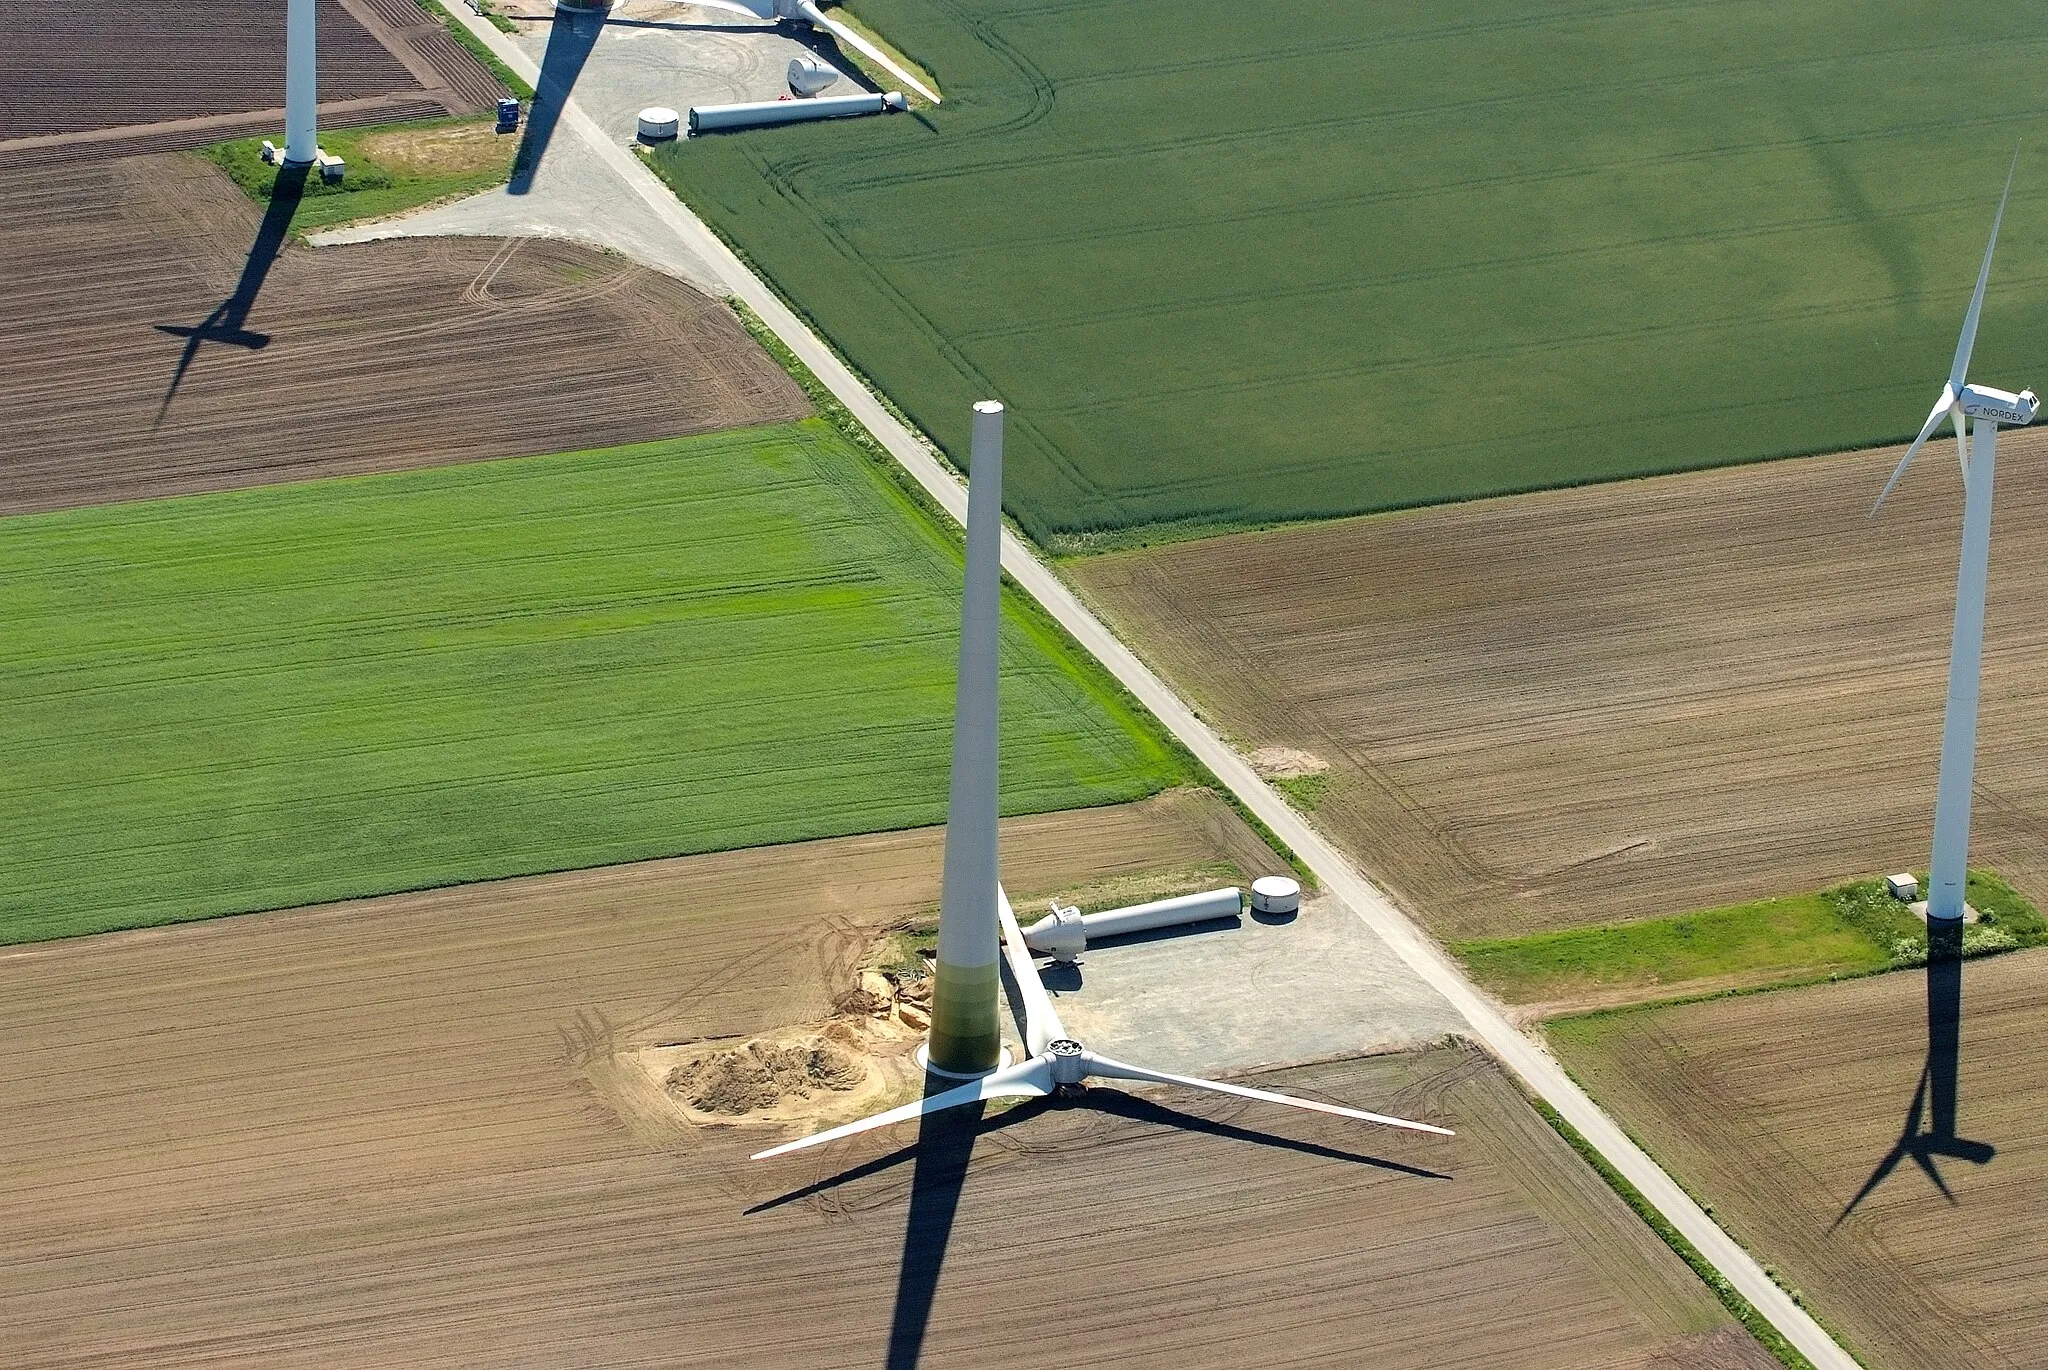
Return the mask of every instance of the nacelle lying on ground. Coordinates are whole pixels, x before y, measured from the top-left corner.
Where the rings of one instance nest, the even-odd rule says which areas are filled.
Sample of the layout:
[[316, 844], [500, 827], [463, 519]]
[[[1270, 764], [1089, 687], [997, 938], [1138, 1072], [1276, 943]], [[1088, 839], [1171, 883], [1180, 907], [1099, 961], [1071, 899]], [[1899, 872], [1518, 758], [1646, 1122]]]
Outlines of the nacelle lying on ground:
[[2039, 403], [2038, 397], [2030, 389], [2015, 394], [1972, 384], [1963, 386], [1959, 401], [1964, 413], [1973, 418], [1988, 419], [2004, 425], [2021, 426], [2031, 423], [2037, 414]]

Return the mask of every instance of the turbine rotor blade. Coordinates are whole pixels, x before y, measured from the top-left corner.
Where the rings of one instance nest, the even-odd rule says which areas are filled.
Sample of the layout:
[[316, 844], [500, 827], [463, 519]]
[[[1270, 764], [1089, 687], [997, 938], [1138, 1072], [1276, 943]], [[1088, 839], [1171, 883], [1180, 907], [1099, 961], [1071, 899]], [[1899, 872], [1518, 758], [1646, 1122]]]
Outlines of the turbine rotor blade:
[[1448, 1136], [1455, 1135], [1451, 1130], [1428, 1124], [1319, 1102], [1269, 1091], [1152, 1070], [1107, 1058], [1091, 1051], [1084, 1051], [1081, 1058], [1089, 1074], [1103, 1077], [1172, 1084], [1190, 1088], [1325, 1113], [1371, 1123]]
[[1004, 939], [1003, 950], [1024, 1005], [1027, 1048], [1036, 1055], [1045, 1052], [1052, 1041], [1068, 1035], [1052, 1003], [1031, 951], [1026, 944], [1005, 891], [997, 884], [997, 908]]
[[1954, 431], [1959, 457], [1959, 461], [1966, 493], [1970, 482], [1970, 452], [1968, 439], [1966, 435], [1966, 416], [1959, 402], [1952, 404], [1948, 412]]
[[1052, 1070], [1049, 1058], [1033, 1057], [960, 1086], [869, 1117], [756, 1153], [751, 1159], [764, 1160], [886, 1126], [981, 1101], [1009, 1097], [1041, 1097], [1052, 1091]]
[[738, 0], [683, 0], [688, 4], [743, 15], [764, 22], [772, 22], [775, 17], [771, 4], [766, 10], [742, 3]]
[[1982, 305], [1995, 250], [1996, 242], [2017, 164], [2019, 149], [2016, 145], [1979, 273], [1953, 361], [1948, 384], [1953, 389], [1959, 391], [1966, 381], [1966, 373], [1979, 323]]
[[812, 0], [800, 0], [799, 11], [815, 26], [826, 28], [840, 40], [855, 48], [935, 106], [941, 102], [939, 96], [907, 72], [894, 60], [860, 34], [843, 23], [825, 15]]
[[1899, 482], [1915, 456], [1941, 422], [1959, 408], [1956, 391], [1953, 386], [1945, 385], [1943, 391], [1919, 433], [1907, 450], [1871, 509], [1869, 517], [1875, 518], [1882, 505]]

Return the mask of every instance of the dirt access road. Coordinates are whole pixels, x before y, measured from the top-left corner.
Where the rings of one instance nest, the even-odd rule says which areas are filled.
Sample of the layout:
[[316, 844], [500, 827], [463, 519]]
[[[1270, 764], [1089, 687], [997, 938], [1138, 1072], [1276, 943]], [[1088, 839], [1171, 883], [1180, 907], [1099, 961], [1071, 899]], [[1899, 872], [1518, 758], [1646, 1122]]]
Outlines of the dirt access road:
[[[1928, 976], [1921, 971], [1559, 1024], [1553, 1041], [1574, 1072], [1789, 1283], [1799, 1288], [1876, 1370], [1977, 1370], [2039, 1366], [2048, 1325], [2048, 1226], [2041, 1221], [2048, 1178], [2048, 1067], [2039, 1048], [2048, 1020], [2041, 984], [2048, 952], [2034, 951], [1966, 963], [1960, 989], [1960, 1041], [1948, 1070], [1955, 1082], [1952, 1118], [1925, 1089], [1924, 1071], [1947, 1053], [1929, 1051]], [[1908, 1129], [1948, 1193], [1897, 1147]], [[1891, 1166], [1846, 1217], [1842, 1216], [1887, 1160]]]
[[[552, 242], [478, 239], [380, 243], [318, 250], [263, 239], [263, 216], [218, 170], [193, 156], [167, 156], [7, 173], [0, 187], [0, 370], [8, 379], [8, 422], [0, 428], [0, 514], [456, 461], [597, 447], [791, 419], [810, 413], [804, 394], [717, 302], [671, 279], [611, 256]], [[207, 325], [211, 340], [163, 330]]]
[[[924, 831], [658, 862], [0, 952], [0, 1025], [12, 1047], [0, 1070], [1, 1316], [13, 1365], [910, 1365], [1005, 1365], [1027, 1339], [1041, 1364], [1184, 1367], [1258, 1364], [1765, 1370], [1771, 1363], [1476, 1052], [1459, 1047], [1324, 1066], [1280, 1077], [1291, 1089], [1410, 1110], [1465, 1129], [1454, 1143], [1194, 1096], [1102, 1094], [1100, 1106], [1022, 1111], [980, 1136], [965, 1188], [901, 1156], [905, 1135], [874, 1136], [779, 1167], [745, 1163], [761, 1130], [693, 1129], [641, 1106], [618, 1083], [621, 1056], [654, 1043], [730, 1037], [825, 1015], [871, 926], [936, 899], [940, 834]], [[1006, 824], [1006, 875], [1021, 897], [1218, 858], [1215, 802], [1178, 797]]]
[[[1314, 753], [1332, 766], [1332, 783], [1314, 817], [1444, 937], [1457, 939], [1686, 912], [1919, 865], [1927, 858], [1961, 509], [1951, 448], [1927, 454], [1875, 525], [1865, 515], [1899, 453], [1893, 449], [1646, 480], [1206, 541], [1071, 563], [1067, 573], [1176, 684], [1249, 746], [1286, 745]], [[2048, 552], [2048, 434], [2011, 434], [2001, 479], [1989, 605], [1973, 862], [1997, 868], [2025, 891], [2048, 892], [2048, 581], [2033, 570]]]

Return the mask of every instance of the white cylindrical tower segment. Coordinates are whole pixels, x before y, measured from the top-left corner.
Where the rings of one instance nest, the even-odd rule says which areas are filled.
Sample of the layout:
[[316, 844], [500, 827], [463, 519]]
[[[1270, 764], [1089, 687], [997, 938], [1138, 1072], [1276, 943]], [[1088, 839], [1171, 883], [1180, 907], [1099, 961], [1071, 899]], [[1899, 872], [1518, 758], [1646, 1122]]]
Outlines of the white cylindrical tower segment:
[[315, 0], [288, 0], [286, 47], [286, 142], [284, 156], [287, 165], [310, 165], [317, 157], [317, 78]]
[[928, 1052], [928, 1064], [942, 1072], [975, 1075], [998, 1067], [1000, 1056], [997, 884], [999, 795], [998, 776], [1000, 580], [1003, 405], [988, 400], [974, 405], [964, 587], [941, 909]]
[[1965, 892], [1993, 494], [1998, 424], [1982, 418], [1972, 421], [1971, 459], [1966, 484], [1964, 521], [1930, 873], [1927, 894], [1929, 919], [1961, 919], [1965, 913]]

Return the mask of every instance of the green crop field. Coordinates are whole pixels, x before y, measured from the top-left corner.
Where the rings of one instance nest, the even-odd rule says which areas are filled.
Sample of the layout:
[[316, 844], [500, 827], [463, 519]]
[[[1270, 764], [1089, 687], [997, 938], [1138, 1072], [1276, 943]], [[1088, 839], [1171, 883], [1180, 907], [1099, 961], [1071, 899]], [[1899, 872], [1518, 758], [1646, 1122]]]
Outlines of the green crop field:
[[[19, 941], [515, 874], [943, 821], [960, 574], [956, 545], [823, 421], [634, 446], [0, 520], [0, 832], [0, 940]], [[1004, 634], [1004, 806], [1020, 813], [1138, 798], [1182, 780], [1182, 763], [1106, 680], [1023, 602], [1011, 600]]]
[[2048, 29], [2027, 0], [1985, 0], [1963, 12], [1932, 0], [1708, 0], [1581, 4], [1528, 0], [1248, 5], [1238, 0], [855, 0], [863, 18], [937, 76], [947, 101], [919, 114], [692, 139], [656, 155], [670, 180], [923, 427], [964, 458], [967, 402], [989, 392], [1011, 403], [1010, 506], [1030, 532], [1061, 550], [1275, 520], [1323, 516], [1878, 442], [1913, 432], [1945, 373], [2009, 154], [2028, 135], [1973, 371], [2010, 388], [2048, 379], [2048, 107], [2039, 82]]
[[[1927, 924], [1888, 894], [1882, 879], [1865, 878], [1813, 893], [1768, 899], [1673, 917], [1451, 944], [1476, 981], [1509, 1002], [1521, 1004], [1664, 998], [1701, 992], [1801, 982], [1925, 964], [1929, 953]], [[1963, 932], [1964, 955], [1990, 954], [2048, 944], [2048, 923], [2029, 899], [1991, 871], [1971, 870], [1966, 877], [1966, 900], [1980, 918]]]

